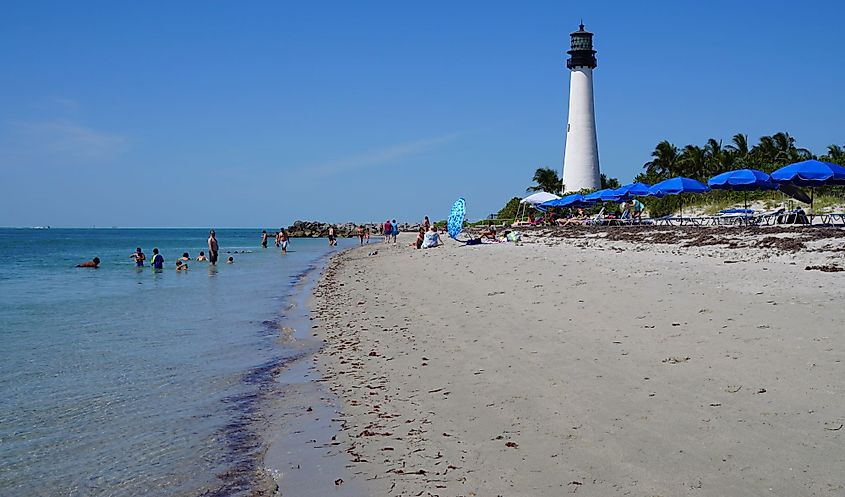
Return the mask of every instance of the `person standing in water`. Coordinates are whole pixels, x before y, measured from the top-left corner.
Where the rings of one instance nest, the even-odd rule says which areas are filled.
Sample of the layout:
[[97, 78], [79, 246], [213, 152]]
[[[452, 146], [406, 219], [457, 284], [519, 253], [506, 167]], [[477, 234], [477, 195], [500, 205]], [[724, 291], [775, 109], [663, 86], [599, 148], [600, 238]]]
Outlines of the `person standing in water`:
[[337, 242], [336, 241], [336, 231], [334, 225], [330, 225], [328, 229], [328, 242], [329, 246], [335, 246]]
[[279, 235], [281, 250], [282, 248], [282, 253], [286, 253], [289, 242], [289, 238], [287, 234], [284, 229], [280, 229]]
[[216, 236], [215, 232], [212, 228], [210, 231], [209, 237], [207, 243], [208, 243], [209, 255], [208, 255], [211, 265], [216, 265], [218, 258], [219, 245]]
[[357, 234], [359, 238], [359, 245], [363, 245], [364, 244], [365, 234], [365, 230], [363, 226], [361, 225], [360, 224], [357, 228]]
[[162, 270], [164, 263], [164, 258], [159, 252], [158, 248], [153, 248], [153, 255], [151, 261], [151, 267], [155, 270]]
[[136, 247], [136, 251], [129, 257], [135, 261], [137, 267], [143, 267], [146, 259], [145, 255], [142, 251], [141, 247]]
[[267, 248], [268, 240], [268, 235], [266, 230], [262, 230], [261, 240], [261, 244], [262, 248]]

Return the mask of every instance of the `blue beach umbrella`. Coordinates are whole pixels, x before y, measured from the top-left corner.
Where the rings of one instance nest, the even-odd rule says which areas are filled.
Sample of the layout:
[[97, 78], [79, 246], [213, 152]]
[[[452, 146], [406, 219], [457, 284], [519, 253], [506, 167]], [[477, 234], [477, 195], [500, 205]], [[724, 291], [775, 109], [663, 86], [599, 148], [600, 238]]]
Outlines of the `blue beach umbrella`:
[[543, 203], [541, 206], [546, 208], [555, 207], [575, 207], [587, 205], [584, 201], [584, 196], [578, 193], [574, 193], [576, 194], [571, 194], [558, 199], [554, 199]]
[[783, 167], [773, 172], [771, 175], [772, 180], [779, 183], [789, 183], [799, 186], [804, 186], [813, 187], [827, 185], [845, 185], [845, 168], [836, 164], [815, 160], [806, 160]]
[[777, 184], [773, 182], [769, 174], [762, 171], [751, 169], [740, 169], [738, 170], [730, 171], [714, 176], [708, 180], [708, 185], [713, 189], [740, 191], [746, 192], [744, 200], [745, 208], [747, 209], [747, 191], [772, 190], [777, 189]]
[[619, 196], [621, 200], [626, 200], [636, 196], [648, 196], [650, 185], [638, 182], [634, 182], [623, 186], [615, 190], [614, 193]]
[[583, 201], [587, 203], [592, 203], [608, 201], [617, 201], [618, 197], [613, 195], [613, 189], [604, 189], [588, 194], [583, 197]]
[[601, 190], [599, 196], [599, 200], [606, 202], [619, 202], [621, 199], [620, 195], [617, 194], [615, 189], [608, 189], [604, 190]]
[[[694, 193], [698, 194], [710, 191], [710, 188], [694, 179], [683, 177], [675, 177], [657, 183], [649, 188], [649, 196], [662, 197], [666, 195], [676, 195], [686, 193]], [[681, 204], [681, 219], [682, 217], [682, 202]]]
[[462, 230], [466, 212], [465, 207], [465, 198], [459, 198], [452, 206], [447, 222], [447, 231], [450, 237], [456, 240], [458, 235]]
[[685, 193], [704, 193], [710, 191], [710, 188], [696, 180], [684, 177], [675, 177], [660, 182], [649, 188], [649, 195], [654, 196], [658, 196], [673, 195]]
[[772, 180], [778, 183], [793, 186], [802, 186], [811, 187], [811, 192], [810, 205], [812, 210], [813, 204], [814, 188], [818, 186], [833, 185], [845, 185], [845, 168], [836, 164], [815, 160], [807, 160], [794, 163], [774, 171], [771, 175]]
[[777, 188], [770, 175], [762, 171], [751, 169], [741, 169], [730, 171], [714, 176], [708, 180], [708, 186], [713, 189], [718, 189], [738, 191], [747, 191], [772, 190]]

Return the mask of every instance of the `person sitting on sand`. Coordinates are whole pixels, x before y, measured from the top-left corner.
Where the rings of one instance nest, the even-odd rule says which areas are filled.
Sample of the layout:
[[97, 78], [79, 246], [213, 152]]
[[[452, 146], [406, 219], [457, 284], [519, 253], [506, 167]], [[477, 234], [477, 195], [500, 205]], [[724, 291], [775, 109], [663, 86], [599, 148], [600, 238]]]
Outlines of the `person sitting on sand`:
[[433, 248], [438, 246], [442, 244], [439, 234], [435, 226], [432, 226], [429, 232], [424, 235], [424, 239], [421, 248], [425, 249], [429, 248]]
[[415, 242], [411, 243], [410, 246], [415, 248], [416, 249], [420, 249], [424, 241], [426, 232], [424, 228], [420, 226]]
[[496, 232], [495, 228], [489, 227], [489, 228], [483, 231], [482, 232], [480, 238], [486, 238], [492, 240], [497, 240], [496, 236]]
[[78, 268], [98, 268], [99, 264], [100, 264], [100, 260], [98, 257], [94, 257], [92, 260], [81, 263], [76, 266]]
[[176, 271], [187, 271], [188, 269], [188, 265], [187, 263], [183, 263], [183, 261], [181, 258], [176, 261]]
[[227, 264], [233, 264], [234, 262], [234, 260], [232, 256], [229, 256], [227, 260]]
[[137, 267], [143, 267], [145, 259], [146, 259], [145, 255], [142, 251], [141, 247], [136, 247], [136, 251], [129, 257], [135, 261]]
[[206, 262], [207, 260], [206, 255], [205, 257], [204, 251], [200, 251], [199, 255], [196, 260], [196, 261], [201, 262]]

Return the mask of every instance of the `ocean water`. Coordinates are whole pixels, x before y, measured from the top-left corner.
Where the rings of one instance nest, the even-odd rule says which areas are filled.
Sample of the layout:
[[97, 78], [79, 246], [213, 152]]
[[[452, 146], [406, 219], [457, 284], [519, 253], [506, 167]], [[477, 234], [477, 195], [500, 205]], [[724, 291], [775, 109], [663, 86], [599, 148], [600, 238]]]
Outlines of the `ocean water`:
[[[329, 248], [325, 239], [293, 239], [288, 254], [259, 247], [260, 230], [218, 229], [222, 263], [231, 251], [253, 251], [234, 254], [234, 265], [191, 262], [187, 273], [175, 272], [175, 258], [187, 251], [193, 259], [206, 245], [207, 229], [0, 229], [0, 496], [155, 496], [250, 495], [262, 482], [257, 472], [264, 447], [263, 436], [272, 421], [263, 406], [286, 362], [316, 347], [296, 338], [286, 321], [286, 306], [309, 271], [322, 266], [335, 248]], [[136, 268], [128, 256], [140, 245], [149, 258], [155, 245], [166, 258], [165, 270], [157, 274], [150, 267]], [[74, 268], [75, 264], [98, 255], [102, 261], [100, 269]], [[353, 242], [341, 239], [341, 248]]]

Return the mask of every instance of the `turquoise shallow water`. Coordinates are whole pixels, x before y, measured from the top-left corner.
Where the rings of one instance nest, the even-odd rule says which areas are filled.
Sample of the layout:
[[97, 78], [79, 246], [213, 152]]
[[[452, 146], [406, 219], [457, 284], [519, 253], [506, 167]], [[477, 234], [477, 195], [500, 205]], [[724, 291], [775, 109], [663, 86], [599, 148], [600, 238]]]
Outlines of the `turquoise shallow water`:
[[[260, 230], [217, 230], [223, 261], [227, 251], [253, 251], [233, 255], [236, 264], [212, 267], [192, 261], [187, 274], [174, 271], [175, 258], [186, 250], [192, 257], [205, 248], [206, 229], [66, 229], [34, 230], [0, 229], [0, 396], [0, 495], [54, 496], [154, 495], [158, 496], [247, 495], [255, 488], [255, 471], [268, 418], [261, 401], [284, 361], [304, 352], [302, 346], [286, 338], [284, 308], [305, 272], [322, 265], [333, 250], [322, 239], [293, 240], [287, 256], [272, 247], [262, 251], [258, 244]], [[153, 246], [159, 247], [166, 259], [166, 270], [157, 274], [149, 268], [136, 269], [128, 256], [139, 244], [150, 258]], [[103, 261], [99, 269], [78, 269], [72, 266], [97, 255]], [[341, 240], [341, 248], [352, 241]]]

